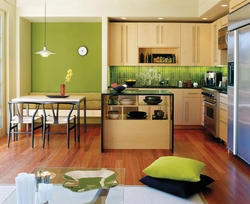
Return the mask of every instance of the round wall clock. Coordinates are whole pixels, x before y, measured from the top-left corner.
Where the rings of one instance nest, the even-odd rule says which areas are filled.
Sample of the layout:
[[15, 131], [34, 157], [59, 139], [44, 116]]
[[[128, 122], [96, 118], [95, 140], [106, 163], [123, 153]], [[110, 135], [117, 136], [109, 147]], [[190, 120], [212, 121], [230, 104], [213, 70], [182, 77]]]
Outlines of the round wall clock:
[[78, 54], [81, 56], [85, 56], [86, 55], [88, 51], [86, 47], [84, 46], [80, 46], [78, 49]]

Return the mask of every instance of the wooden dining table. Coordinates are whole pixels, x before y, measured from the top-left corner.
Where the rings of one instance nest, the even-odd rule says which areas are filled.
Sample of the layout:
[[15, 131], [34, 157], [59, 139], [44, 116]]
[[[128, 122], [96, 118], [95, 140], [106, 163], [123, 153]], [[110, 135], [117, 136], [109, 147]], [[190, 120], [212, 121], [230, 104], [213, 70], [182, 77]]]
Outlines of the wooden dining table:
[[86, 133], [86, 97], [83, 95], [71, 95], [67, 96], [53, 95], [26, 95], [24, 96], [23, 96], [15, 98], [12, 99], [13, 102], [36, 102], [40, 103], [51, 102], [61, 102], [63, 103], [68, 102], [76, 104], [77, 108], [77, 130], [78, 142], [80, 142], [80, 127], [81, 107], [81, 103], [83, 103], [83, 107], [84, 125], [84, 133]]

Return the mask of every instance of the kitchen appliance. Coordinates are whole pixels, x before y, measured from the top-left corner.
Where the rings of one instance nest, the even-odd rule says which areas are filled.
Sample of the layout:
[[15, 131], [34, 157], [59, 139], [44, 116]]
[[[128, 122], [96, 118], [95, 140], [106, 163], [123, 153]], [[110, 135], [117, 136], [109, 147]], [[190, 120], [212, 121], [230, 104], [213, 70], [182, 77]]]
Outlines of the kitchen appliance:
[[250, 76], [250, 60], [249, 56], [250, 50], [250, 4], [243, 7], [228, 15], [228, 60], [229, 70], [228, 79], [229, 79], [228, 88], [228, 149], [232, 151], [236, 155], [240, 157], [248, 163], [250, 163], [250, 139], [249, 135], [250, 129], [250, 86], [249, 82]]
[[218, 137], [219, 117], [218, 119], [219, 113], [218, 115], [219, 108], [218, 103], [219, 105], [219, 99], [218, 94], [219, 92], [215, 89], [208, 88], [204, 87], [202, 87], [202, 91], [204, 107], [204, 128], [215, 137]]
[[205, 74], [205, 84], [206, 86], [210, 86], [214, 87], [215, 86], [219, 86], [219, 82], [222, 81], [222, 72], [211, 71], [207, 71]]

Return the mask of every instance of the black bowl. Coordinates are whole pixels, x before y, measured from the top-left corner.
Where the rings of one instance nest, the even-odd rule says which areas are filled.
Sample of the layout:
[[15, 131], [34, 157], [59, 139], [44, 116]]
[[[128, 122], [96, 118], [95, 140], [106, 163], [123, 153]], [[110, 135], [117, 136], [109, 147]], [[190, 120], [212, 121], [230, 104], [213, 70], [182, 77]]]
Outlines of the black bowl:
[[128, 112], [127, 115], [133, 117], [144, 117], [148, 114], [146, 112], [140, 111], [130, 111], [132, 112]]
[[113, 89], [117, 92], [121, 92], [127, 88], [121, 85], [119, 86], [113, 87]]
[[145, 100], [161, 100], [161, 96], [145, 96]]
[[162, 100], [161, 99], [155, 100], [151, 100], [143, 99], [143, 101], [149, 105], [156, 105], [162, 102]]
[[127, 86], [130, 87], [132, 87], [136, 82], [136, 80], [127, 80], [125, 81]]

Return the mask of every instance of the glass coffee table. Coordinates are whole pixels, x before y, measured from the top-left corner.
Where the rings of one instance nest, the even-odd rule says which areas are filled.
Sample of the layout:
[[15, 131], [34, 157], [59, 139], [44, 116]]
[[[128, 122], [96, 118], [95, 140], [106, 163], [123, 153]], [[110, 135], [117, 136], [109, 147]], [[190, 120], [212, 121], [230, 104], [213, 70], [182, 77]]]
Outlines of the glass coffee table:
[[[49, 173], [50, 177], [49, 179], [49, 183], [53, 184], [52, 193], [52, 200], [49, 201], [49, 204], [59, 204], [63, 203], [86, 204], [124, 204], [124, 194], [125, 172], [125, 168], [86, 168], [64, 167], [40, 167], [35, 169], [33, 173], [36, 175], [39, 173], [44, 172]], [[16, 190], [5, 200], [4, 204], [11, 204], [16, 203]], [[38, 204], [39, 202], [38, 196], [36, 194], [36, 203]]]

